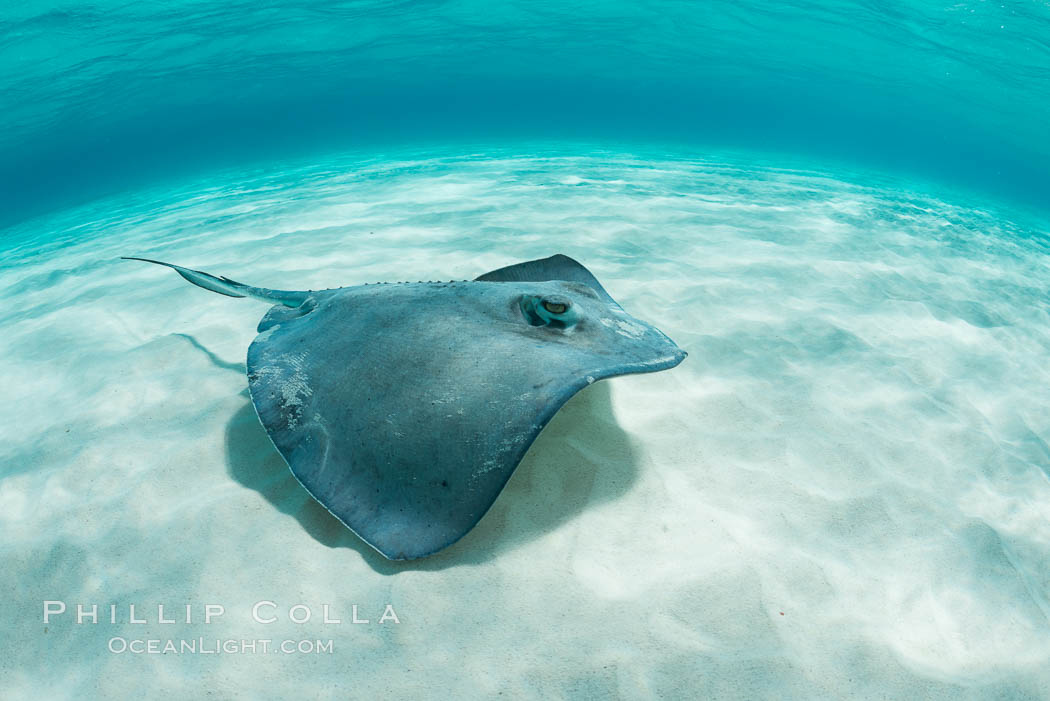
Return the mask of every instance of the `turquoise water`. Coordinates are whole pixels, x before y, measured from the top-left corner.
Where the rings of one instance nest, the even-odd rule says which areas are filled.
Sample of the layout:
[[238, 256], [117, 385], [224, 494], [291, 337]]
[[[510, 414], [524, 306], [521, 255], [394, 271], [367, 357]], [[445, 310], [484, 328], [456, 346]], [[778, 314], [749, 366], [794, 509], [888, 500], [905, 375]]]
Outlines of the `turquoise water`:
[[[0, 19], [0, 485], [0, 698], [239, 698], [1040, 699], [1050, 687], [1050, 75], [1050, 5], [1043, 2], [959, 4], [272, 2], [5, 3]], [[460, 279], [560, 251], [583, 262], [627, 311], [667, 332], [690, 357], [673, 371], [596, 382], [571, 400], [542, 433], [490, 511], [462, 541], [429, 559], [387, 562], [318, 505], [297, 483], [261, 426], [246, 393], [245, 354], [267, 305], [208, 293], [157, 267], [118, 259], [125, 254], [159, 258], [264, 287], [297, 290], [396, 280]], [[327, 642], [333, 649], [296, 654], [131, 652], [117, 642], [261, 640]], [[251, 617], [256, 603], [273, 601], [271, 624]], [[76, 620], [76, 605], [99, 606], [98, 622]], [[63, 601], [68, 611], [43, 620], [46, 602]], [[208, 605], [225, 607], [216, 622], [201, 620]], [[312, 610], [310, 621], [291, 620], [296, 604]], [[377, 622], [388, 604], [400, 622]]]
[[5, 196], [0, 223], [99, 194], [202, 168], [340, 148], [499, 140], [565, 138], [685, 144], [703, 149], [731, 148], [820, 160], [839, 160], [956, 183], [1029, 205], [1046, 206], [1050, 168], [1050, 7], [1042, 0], [1006, 2], [515, 2], [117, 2], [26, 1], [5, 3], [0, 16], [0, 192]]

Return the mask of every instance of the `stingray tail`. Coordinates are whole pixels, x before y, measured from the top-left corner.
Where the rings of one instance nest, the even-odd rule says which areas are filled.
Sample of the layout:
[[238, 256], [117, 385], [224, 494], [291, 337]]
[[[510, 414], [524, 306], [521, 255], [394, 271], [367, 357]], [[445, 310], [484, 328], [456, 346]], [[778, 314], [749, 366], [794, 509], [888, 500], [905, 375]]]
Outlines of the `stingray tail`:
[[231, 297], [248, 297], [272, 303], [280, 304], [290, 307], [298, 307], [309, 297], [310, 291], [287, 291], [253, 287], [235, 281], [225, 277], [217, 277], [210, 274], [155, 260], [133, 257], [120, 257], [126, 260], [135, 260], [157, 264], [174, 269], [178, 274], [191, 283], [207, 290]]

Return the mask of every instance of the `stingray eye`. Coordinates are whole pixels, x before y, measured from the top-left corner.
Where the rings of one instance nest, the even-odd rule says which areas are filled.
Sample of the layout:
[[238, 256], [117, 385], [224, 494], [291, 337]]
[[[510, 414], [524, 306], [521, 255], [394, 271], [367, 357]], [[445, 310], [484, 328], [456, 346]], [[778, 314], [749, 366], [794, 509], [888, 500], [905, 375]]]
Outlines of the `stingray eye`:
[[519, 300], [522, 313], [528, 323], [533, 326], [544, 326], [552, 328], [565, 330], [575, 325], [578, 320], [578, 316], [569, 299], [561, 296], [542, 297], [529, 295], [525, 295]]

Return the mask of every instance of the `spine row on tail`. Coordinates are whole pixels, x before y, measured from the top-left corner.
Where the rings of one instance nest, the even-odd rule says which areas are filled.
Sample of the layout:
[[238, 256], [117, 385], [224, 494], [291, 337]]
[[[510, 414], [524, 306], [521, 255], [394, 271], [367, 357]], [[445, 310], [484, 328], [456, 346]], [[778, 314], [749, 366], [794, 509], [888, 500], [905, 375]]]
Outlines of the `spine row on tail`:
[[156, 260], [134, 257], [120, 257], [126, 260], [136, 260], [164, 266], [171, 268], [189, 282], [207, 290], [231, 297], [249, 297], [263, 301], [294, 307], [300, 306], [311, 294], [307, 291], [289, 291], [252, 287], [225, 277], [217, 277], [207, 273]]

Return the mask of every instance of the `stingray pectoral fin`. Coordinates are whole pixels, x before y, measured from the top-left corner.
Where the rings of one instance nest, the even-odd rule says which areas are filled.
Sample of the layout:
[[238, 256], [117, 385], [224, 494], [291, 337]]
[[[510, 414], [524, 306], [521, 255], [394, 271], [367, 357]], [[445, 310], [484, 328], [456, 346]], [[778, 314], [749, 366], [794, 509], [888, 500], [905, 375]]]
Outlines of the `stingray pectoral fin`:
[[156, 260], [134, 257], [120, 257], [125, 260], [136, 260], [164, 266], [171, 268], [188, 281], [195, 285], [207, 290], [231, 297], [249, 297], [290, 307], [297, 307], [310, 296], [311, 292], [303, 291], [288, 291], [254, 287], [240, 283], [225, 277], [217, 277], [207, 273]]
[[446, 548], [468, 533], [487, 512], [541, 430], [568, 399], [588, 383], [586, 377], [532, 378], [530, 372], [492, 366], [486, 372], [490, 379], [481, 387], [469, 379], [450, 377], [420, 357], [407, 364], [395, 354], [387, 364], [375, 361], [385, 353], [370, 353], [372, 344], [361, 347], [345, 341], [339, 353], [321, 353], [306, 316], [262, 334], [249, 350], [248, 363], [250, 395], [264, 428], [298, 480], [325, 508], [374, 548], [390, 560], [418, 559]]
[[523, 262], [488, 272], [476, 278], [476, 281], [499, 282], [522, 282], [567, 281], [580, 283], [590, 288], [606, 303], [617, 304], [590, 271], [576, 260], [562, 254], [556, 254], [549, 257]]

